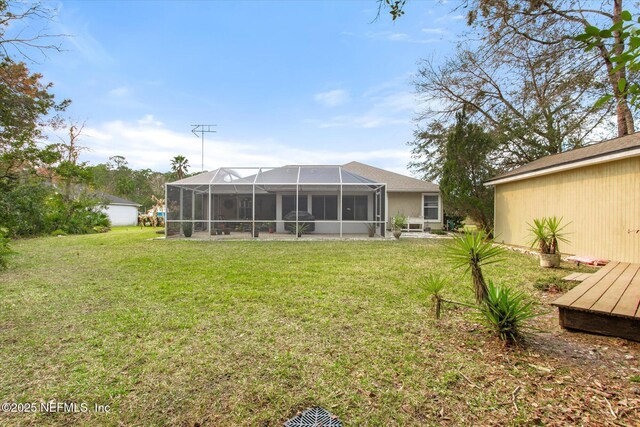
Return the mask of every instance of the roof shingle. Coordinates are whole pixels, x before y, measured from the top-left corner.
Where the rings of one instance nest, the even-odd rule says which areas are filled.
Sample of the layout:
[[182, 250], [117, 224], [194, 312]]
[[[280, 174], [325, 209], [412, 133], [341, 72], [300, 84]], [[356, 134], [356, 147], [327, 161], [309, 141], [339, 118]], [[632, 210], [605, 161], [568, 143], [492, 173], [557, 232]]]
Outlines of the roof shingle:
[[343, 169], [347, 170], [377, 182], [387, 183], [387, 191], [394, 192], [439, 192], [439, 186], [434, 183], [417, 179], [375, 167], [354, 161], [343, 165]]
[[546, 156], [514, 169], [504, 174], [492, 178], [485, 184], [490, 184], [495, 181], [511, 177], [515, 178], [520, 175], [533, 172], [540, 171], [554, 167], [568, 165], [604, 156], [623, 152], [635, 149], [640, 148], [640, 132], [604, 141], [584, 147], [552, 155]]

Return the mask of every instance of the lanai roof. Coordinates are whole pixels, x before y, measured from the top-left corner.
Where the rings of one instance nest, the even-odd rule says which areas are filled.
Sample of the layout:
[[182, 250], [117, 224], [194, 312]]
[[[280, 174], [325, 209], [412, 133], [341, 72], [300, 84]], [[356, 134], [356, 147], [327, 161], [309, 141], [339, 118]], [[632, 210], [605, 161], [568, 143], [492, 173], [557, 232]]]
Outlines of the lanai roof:
[[289, 165], [284, 167], [268, 168], [264, 167], [250, 168], [219, 168], [170, 183], [172, 185], [188, 185], [233, 184], [286, 185], [305, 185], [309, 184], [322, 185], [358, 184], [371, 185], [383, 185], [385, 182], [379, 182], [366, 178], [346, 169], [339, 165]]

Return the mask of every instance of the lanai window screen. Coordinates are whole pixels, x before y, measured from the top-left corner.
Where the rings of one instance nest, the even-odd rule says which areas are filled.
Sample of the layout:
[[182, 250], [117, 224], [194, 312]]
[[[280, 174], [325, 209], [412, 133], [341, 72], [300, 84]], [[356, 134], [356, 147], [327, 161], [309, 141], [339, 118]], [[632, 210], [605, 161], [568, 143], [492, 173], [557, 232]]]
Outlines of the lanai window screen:
[[375, 182], [346, 170], [339, 166], [306, 166], [264, 167], [251, 168], [243, 167], [217, 169], [167, 184], [165, 197], [167, 210], [165, 237], [185, 237], [208, 238], [212, 236], [242, 233], [288, 233], [308, 235], [337, 235], [366, 234], [372, 231], [381, 236], [385, 236], [386, 212], [386, 184]]

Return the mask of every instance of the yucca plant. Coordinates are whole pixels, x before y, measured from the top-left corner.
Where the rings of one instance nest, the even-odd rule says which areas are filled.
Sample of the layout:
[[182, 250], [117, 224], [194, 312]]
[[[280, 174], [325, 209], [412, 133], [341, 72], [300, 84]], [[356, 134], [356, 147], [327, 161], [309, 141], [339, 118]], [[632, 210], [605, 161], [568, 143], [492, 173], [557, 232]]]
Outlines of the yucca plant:
[[558, 241], [565, 243], [569, 242], [565, 235], [563, 231], [566, 225], [561, 225], [563, 218], [564, 217], [558, 218], [554, 216], [552, 217], [546, 218], [546, 225], [548, 234], [549, 248], [549, 253], [556, 254], [554, 253], [559, 253]]
[[470, 272], [474, 286], [476, 301], [479, 304], [486, 300], [487, 294], [487, 287], [483, 275], [481, 267], [493, 263], [499, 262], [504, 252], [503, 248], [493, 245], [493, 241], [483, 229], [473, 233], [466, 231], [460, 235], [454, 235], [452, 243], [447, 249], [447, 253], [455, 269], [456, 268], [465, 268], [465, 273]]
[[549, 245], [547, 229], [546, 222], [546, 218], [538, 219], [537, 218], [533, 220], [533, 224], [528, 224], [530, 233], [532, 237], [530, 244], [532, 248], [537, 247], [541, 254], [545, 254], [549, 253]]
[[529, 224], [529, 231], [532, 237], [531, 242], [531, 247], [537, 247], [541, 254], [555, 254], [559, 253], [559, 248], [558, 241], [566, 243], [569, 242], [563, 230], [565, 229], [566, 225], [562, 225], [563, 218], [554, 217], [544, 217], [540, 219], [534, 219], [533, 224]]
[[528, 320], [540, 315], [534, 311], [532, 302], [526, 300], [526, 296], [523, 292], [515, 290], [507, 286], [496, 285], [490, 280], [487, 285], [487, 297], [484, 303], [478, 306], [481, 318], [489, 327], [493, 329], [498, 336], [508, 344], [513, 344], [520, 338], [522, 331], [526, 326], [524, 323]]
[[432, 296], [432, 300], [434, 301], [435, 305], [435, 311], [436, 319], [440, 319], [441, 307], [441, 303], [443, 299], [441, 293], [447, 283], [441, 276], [432, 274], [428, 274], [421, 282], [421, 284], [427, 293]]

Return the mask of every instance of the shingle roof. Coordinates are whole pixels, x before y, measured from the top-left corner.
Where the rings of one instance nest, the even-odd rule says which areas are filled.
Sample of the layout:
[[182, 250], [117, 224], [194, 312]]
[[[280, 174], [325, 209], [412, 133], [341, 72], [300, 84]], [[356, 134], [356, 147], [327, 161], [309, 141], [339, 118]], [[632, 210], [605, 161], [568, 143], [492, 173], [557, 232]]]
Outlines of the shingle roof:
[[142, 206], [139, 204], [131, 201], [112, 195], [104, 193], [100, 193], [99, 196], [109, 201], [110, 202], [109, 204], [126, 205], [133, 206], [137, 206], [135, 207]]
[[392, 192], [439, 192], [439, 186], [434, 183], [417, 179], [375, 167], [354, 161], [343, 165], [343, 168], [347, 170], [377, 182], [387, 183], [387, 191]]
[[570, 166], [573, 162], [577, 168], [580, 162], [619, 153], [640, 148], [640, 132], [608, 140], [581, 148], [552, 155], [546, 156], [510, 171], [504, 174], [491, 178], [487, 183], [488, 184], [498, 180], [511, 177], [515, 178], [520, 175], [565, 165]]

